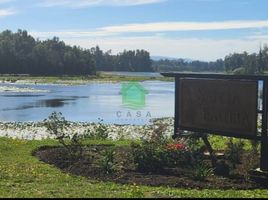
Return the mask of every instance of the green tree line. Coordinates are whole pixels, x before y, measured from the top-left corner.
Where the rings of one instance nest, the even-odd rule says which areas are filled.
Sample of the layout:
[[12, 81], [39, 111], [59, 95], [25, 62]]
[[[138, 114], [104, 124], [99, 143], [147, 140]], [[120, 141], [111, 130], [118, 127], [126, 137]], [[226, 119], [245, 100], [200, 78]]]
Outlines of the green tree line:
[[238, 74], [261, 74], [268, 70], [268, 46], [264, 44], [264, 47], [260, 49], [259, 53], [254, 53], [250, 54], [246, 52], [240, 53], [242, 54], [236, 53], [234, 53], [229, 55], [225, 57], [225, 68], [226, 72]]
[[0, 33], [0, 74], [19, 74], [42, 75], [91, 75], [96, 74], [96, 71], [131, 71], [135, 72], [152, 71], [152, 65], [149, 53], [145, 50], [125, 51], [116, 55], [112, 55], [111, 51], [103, 52], [98, 46], [90, 49], [84, 49], [77, 46], [70, 46], [61, 41], [56, 37], [43, 41], [34, 38], [24, 30], [19, 30], [15, 33], [9, 30], [7, 30]]
[[214, 62], [194, 61], [186, 61], [183, 59], [178, 59], [172, 60], [166, 59], [162, 59], [158, 61], [153, 61], [153, 67], [155, 71], [183, 71], [200, 72], [204, 71], [219, 72], [223, 72], [224, 70], [224, 62], [222, 59], [218, 59], [218, 60]]
[[85, 50], [75, 46], [73, 47], [66, 45], [56, 37], [52, 39], [44, 41], [36, 40], [25, 31], [19, 30], [15, 34], [8, 30], [5, 30], [0, 35], [0, 74], [21, 74], [44, 75], [59, 75], [63, 74], [70, 75], [93, 74], [95, 73], [95, 64], [92, 56], [89, 50]]
[[219, 72], [225, 72], [235, 74], [261, 74], [268, 70], [268, 46], [264, 44], [264, 47], [260, 49], [259, 53], [254, 53], [250, 54], [246, 52], [240, 53], [233, 53], [228, 55], [223, 59], [219, 59], [214, 62], [194, 61], [186, 61], [183, 59], [176, 59], [174, 60], [164, 59], [157, 61], [153, 61], [153, 66], [154, 70], [159, 71], [185, 71], [200, 72], [204, 71]]
[[150, 57], [150, 53], [144, 50], [128, 51], [126, 50], [116, 55], [112, 55], [112, 51], [110, 50], [106, 52], [103, 52], [98, 46], [90, 49], [96, 63], [96, 67], [98, 71], [119, 71], [140, 72], [150, 72], [154, 71], [152, 67], [152, 62]]
[[34, 38], [24, 30], [19, 30], [15, 33], [7, 30], [0, 33], [0, 74], [19, 74], [42, 75], [89, 75], [96, 74], [96, 71], [118, 71], [141, 72], [164, 71], [186, 71], [199, 72], [203, 71], [220, 72], [225, 72], [239, 74], [259, 74], [268, 71], [268, 46], [266, 45], [257, 53], [250, 54], [246, 52], [229, 54], [223, 59], [219, 59], [213, 62], [195, 61], [187, 61], [183, 59], [178, 59], [174, 60], [164, 59], [157, 61], [151, 60], [150, 53], [144, 50], [124, 50], [123, 52], [113, 55], [111, 50], [104, 52], [97, 46], [90, 49], [84, 49], [77, 46], [70, 46], [61, 41], [56, 37], [42, 41]]

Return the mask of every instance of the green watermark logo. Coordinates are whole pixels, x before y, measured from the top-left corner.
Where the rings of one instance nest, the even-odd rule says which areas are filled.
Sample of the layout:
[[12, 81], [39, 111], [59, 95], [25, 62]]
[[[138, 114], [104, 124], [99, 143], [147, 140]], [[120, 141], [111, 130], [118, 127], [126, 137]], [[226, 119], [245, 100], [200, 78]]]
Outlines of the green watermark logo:
[[140, 83], [136, 82], [131, 82], [127, 83], [123, 83], [122, 86], [121, 90], [122, 100], [123, 105], [128, 108], [135, 110], [138, 110], [144, 108], [146, 104], [146, 96], [148, 93], [148, 92]]

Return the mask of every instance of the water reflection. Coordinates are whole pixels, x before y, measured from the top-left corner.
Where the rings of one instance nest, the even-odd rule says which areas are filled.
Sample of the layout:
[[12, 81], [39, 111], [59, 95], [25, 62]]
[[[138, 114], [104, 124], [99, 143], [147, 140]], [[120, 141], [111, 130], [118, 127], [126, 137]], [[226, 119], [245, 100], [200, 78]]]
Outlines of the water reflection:
[[15, 108], [7, 108], [1, 109], [1, 111], [5, 111], [20, 110], [24, 110], [28, 109], [44, 107], [49, 108], [57, 108], [62, 107], [68, 104], [75, 104], [75, 100], [74, 98], [72, 99], [52, 99], [40, 100], [35, 103], [32, 104], [19, 106]]
[[48, 99], [46, 100], [42, 100], [38, 101], [35, 105], [35, 107], [52, 107], [50, 108], [62, 107], [67, 104], [75, 104], [75, 99]]
[[9, 95], [5, 94], [4, 95], [0, 95], [2, 97], [41, 97], [46, 95], [39, 95], [25, 94], [13, 94]]
[[[62, 112], [66, 119], [72, 121], [99, 122], [99, 118], [103, 119], [104, 123], [131, 124], [139, 124], [139, 125], [148, 123], [148, 118], [143, 116], [137, 118], [135, 114], [131, 118], [124, 116], [118, 118], [116, 114], [119, 112], [126, 113], [130, 110], [123, 107], [122, 100], [122, 96], [120, 95], [121, 83], [92, 83], [87, 85], [73, 86], [51, 85], [29, 85], [29, 87], [39, 90], [47, 90], [50, 92], [44, 93], [30, 93], [25, 92], [21, 93], [11, 92], [0, 92], [0, 121], [14, 121], [18, 122], [33, 121], [41, 121], [48, 117], [53, 111]], [[154, 81], [146, 81], [141, 84], [150, 92], [146, 97], [146, 105], [140, 112], [144, 113], [151, 112], [152, 118], [167, 117], [174, 117], [174, 83], [170, 82]], [[16, 87], [22, 87], [21, 85], [15, 84]]]

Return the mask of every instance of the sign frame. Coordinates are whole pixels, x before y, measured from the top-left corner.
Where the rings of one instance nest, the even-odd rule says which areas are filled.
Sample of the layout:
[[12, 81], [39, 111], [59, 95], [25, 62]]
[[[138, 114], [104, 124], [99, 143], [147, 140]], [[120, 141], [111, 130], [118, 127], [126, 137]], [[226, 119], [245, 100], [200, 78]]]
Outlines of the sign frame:
[[[211, 79], [190, 79], [184, 78], [179, 81], [181, 81], [180, 88], [179, 92], [180, 92], [178, 99], [179, 99], [179, 112], [178, 114], [179, 124], [178, 128], [182, 130], [189, 130], [197, 132], [204, 132], [208, 133], [221, 135], [233, 137], [248, 137], [257, 136], [257, 126], [258, 112], [257, 108], [258, 104], [258, 82], [256, 81], [247, 81], [227, 80], [223, 80], [217, 79], [219, 80]], [[248, 84], [246, 85], [253, 84], [250, 86], [254, 87], [254, 91], [253, 92], [255, 96], [253, 98], [254, 101], [249, 103], [253, 104], [251, 110], [252, 115], [251, 117], [256, 121], [251, 123], [251, 131], [248, 130], [247, 133], [241, 133], [244, 131], [231, 131], [226, 129], [221, 131], [220, 129], [224, 129], [223, 127], [219, 128], [219, 129], [214, 128], [196, 128], [197, 126], [205, 126], [200, 124], [198, 125], [197, 123], [194, 125], [188, 125], [190, 124], [186, 125], [188, 123], [184, 121], [182, 121], [182, 115], [185, 114], [182, 110], [183, 105], [185, 105], [183, 95], [185, 95], [184, 90], [185, 84], [182, 83], [185, 81], [198, 81], [199, 83], [200, 84], [205, 83], [207, 87], [209, 84], [202, 81], [212, 82], [215, 82], [215, 84], [212, 88], [216, 86], [218, 83], [218, 86], [222, 87], [225, 83], [229, 85], [234, 84]], [[227, 105], [229, 107], [225, 109], [230, 111], [232, 110], [229, 105]], [[205, 88], [206, 89], [210, 88], [211, 89], [210, 85], [209, 87]], [[223, 86], [224, 90], [227, 86], [226, 85], [225, 88]], [[207, 123], [207, 126], [209, 126], [209, 123]], [[192, 86], [194, 85], [191, 86], [196, 87], [196, 85]]]
[[[215, 74], [201, 74], [189, 73], [191, 74], [183, 73], [160, 73], [164, 76], [169, 77], [175, 77], [175, 111], [174, 134], [175, 138], [179, 136], [178, 133], [180, 131], [189, 131], [199, 133], [203, 133], [223, 136], [230, 137], [253, 140], [261, 142], [261, 154], [260, 169], [263, 171], [268, 171], [268, 132], [267, 128], [268, 124], [268, 82], [268, 76], [252, 75], [237, 75]], [[214, 131], [203, 129], [190, 128], [184, 127], [180, 127], [179, 121], [180, 115], [179, 116], [180, 94], [180, 89], [181, 79], [197, 79], [204, 80], [208, 79], [219, 80], [256, 81], [257, 83], [262, 80], [263, 84], [262, 91], [263, 89], [262, 102], [262, 108], [260, 111], [256, 105], [256, 111], [257, 115], [262, 115], [261, 129], [261, 133], [256, 135], [248, 135], [231, 133], [224, 131]], [[260, 89], [258, 84], [257, 95], [258, 100], [258, 90]]]

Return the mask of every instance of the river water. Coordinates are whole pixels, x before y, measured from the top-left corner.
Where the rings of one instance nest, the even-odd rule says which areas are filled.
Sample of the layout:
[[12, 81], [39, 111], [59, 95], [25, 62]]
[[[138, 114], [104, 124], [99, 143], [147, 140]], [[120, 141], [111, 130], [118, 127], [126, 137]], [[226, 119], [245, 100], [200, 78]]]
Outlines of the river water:
[[[123, 98], [120, 92], [122, 88], [122, 83], [92, 83], [85, 85], [74, 86], [54, 85], [30, 85], [12, 84], [12, 87], [27, 87], [38, 90], [46, 90], [49, 92], [12, 92], [8, 91], [0, 92], [0, 121], [24, 122], [31, 121], [41, 121], [48, 117], [53, 111], [62, 112], [66, 119], [71, 121], [96, 122], [103, 120], [103, 123], [110, 124], [132, 124], [139, 125], [148, 124], [152, 118], [169, 117], [174, 117], [174, 82], [152, 81], [146, 81], [140, 83], [148, 92], [145, 98], [145, 104], [143, 108], [136, 110], [126, 107], [123, 103]], [[0, 86], [9, 86], [11, 85], [2, 83]]]

